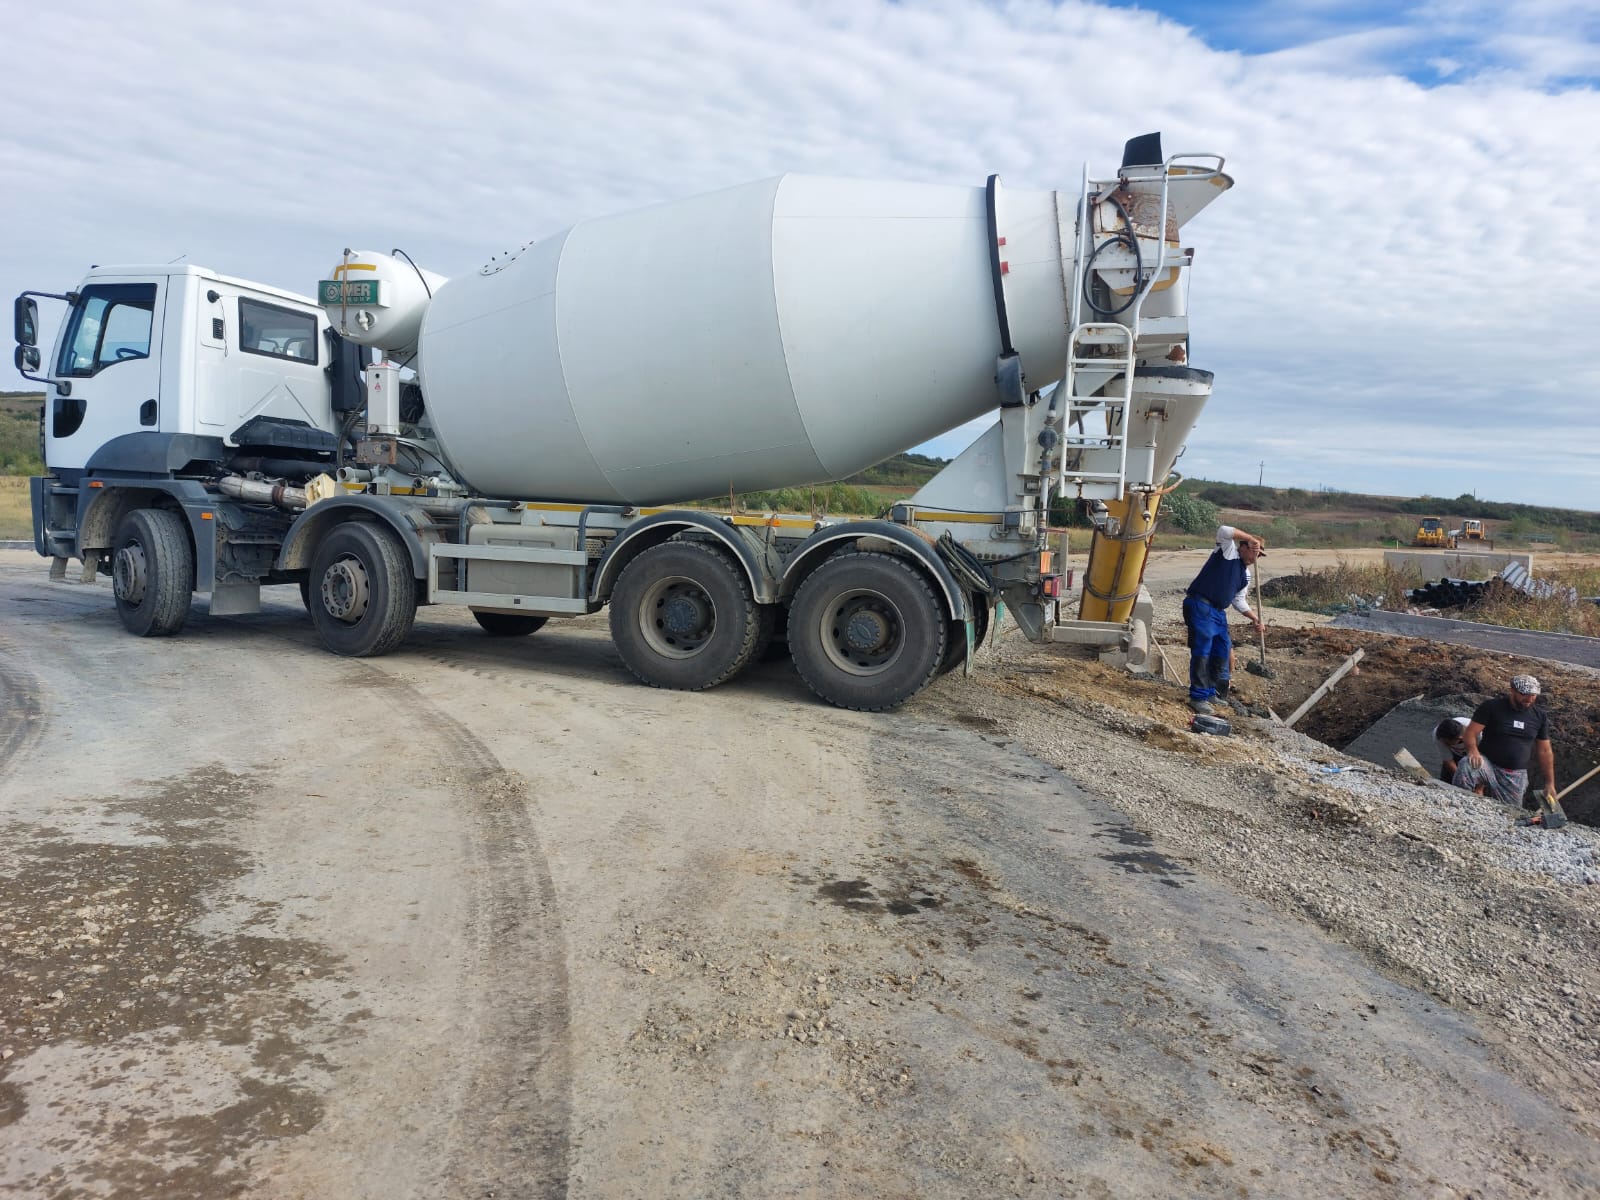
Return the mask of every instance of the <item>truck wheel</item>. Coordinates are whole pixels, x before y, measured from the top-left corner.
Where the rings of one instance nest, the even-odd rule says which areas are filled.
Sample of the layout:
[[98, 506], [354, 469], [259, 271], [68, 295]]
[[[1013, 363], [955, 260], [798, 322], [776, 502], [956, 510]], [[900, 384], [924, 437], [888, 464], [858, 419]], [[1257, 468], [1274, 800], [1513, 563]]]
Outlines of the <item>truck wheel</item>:
[[725, 682], [748, 664], [759, 640], [762, 619], [743, 571], [723, 553], [697, 542], [668, 542], [643, 551], [624, 568], [610, 600], [610, 626], [614, 642], [627, 668], [649, 686], [679, 690], [701, 690]]
[[363, 521], [347, 521], [328, 533], [314, 555], [310, 578], [310, 611], [324, 646], [334, 653], [352, 657], [374, 657], [392, 652], [404, 639], [413, 624], [417, 595], [408, 556], [396, 536], [386, 527]]
[[170, 636], [182, 630], [189, 611], [194, 582], [194, 553], [181, 515], [165, 509], [137, 509], [126, 514], [118, 526], [112, 557], [113, 588], [117, 613], [128, 632], [144, 637]]
[[[950, 621], [948, 629], [948, 639], [943, 662], [939, 670], [941, 676], [961, 666], [965, 658], [966, 645], [964, 623], [959, 621]], [[990, 608], [987, 598], [973, 595], [968, 598], [973, 609], [975, 622], [973, 648], [974, 656], [982, 646], [987, 635], [990, 622]]]
[[764, 663], [784, 661], [789, 658], [787, 639], [787, 609], [783, 604], [758, 605], [761, 614], [756, 646], [752, 654], [752, 662]]
[[799, 674], [819, 697], [836, 706], [863, 711], [878, 711], [899, 706], [924, 687], [942, 666], [950, 627], [943, 608], [923, 574], [904, 559], [882, 553], [849, 553], [835, 556], [816, 569], [799, 588], [790, 610], [789, 643]]
[[531, 634], [542, 628], [547, 623], [548, 617], [472, 609], [472, 615], [483, 630], [492, 636], [501, 637], [523, 636]]

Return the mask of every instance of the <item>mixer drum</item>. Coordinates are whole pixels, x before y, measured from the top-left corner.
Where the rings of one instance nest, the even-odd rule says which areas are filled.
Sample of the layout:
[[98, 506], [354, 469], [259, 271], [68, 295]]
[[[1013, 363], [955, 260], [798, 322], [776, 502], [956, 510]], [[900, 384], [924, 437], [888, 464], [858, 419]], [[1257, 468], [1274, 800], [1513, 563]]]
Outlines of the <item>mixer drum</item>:
[[[984, 189], [882, 183], [790, 175], [584, 223], [440, 286], [423, 316], [417, 364], [433, 428], [463, 480], [484, 495], [594, 503], [656, 504], [842, 478], [983, 414], [996, 406], [995, 358], [1000, 353]], [[1030, 390], [1058, 379], [1066, 350], [1067, 313], [1054, 195], [1004, 192], [1001, 223], [1008, 318]]]

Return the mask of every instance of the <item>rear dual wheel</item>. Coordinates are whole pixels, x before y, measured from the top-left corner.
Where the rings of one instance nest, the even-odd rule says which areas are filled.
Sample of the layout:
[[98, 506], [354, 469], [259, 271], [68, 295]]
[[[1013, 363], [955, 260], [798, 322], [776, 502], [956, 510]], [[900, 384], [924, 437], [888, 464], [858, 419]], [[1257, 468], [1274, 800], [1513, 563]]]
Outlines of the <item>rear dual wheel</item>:
[[815, 570], [799, 588], [790, 609], [788, 627], [790, 650], [800, 675], [818, 696], [836, 706], [863, 711], [880, 711], [902, 705], [936, 676], [945, 660], [951, 628], [944, 609], [923, 572], [903, 558], [881, 553], [842, 553], [830, 559]]
[[701, 690], [722, 683], [743, 669], [756, 651], [764, 630], [770, 635], [770, 623], [755, 600], [743, 570], [723, 552], [700, 542], [672, 541], [644, 550], [624, 568], [611, 596], [609, 621], [614, 642], [628, 670], [649, 686], [677, 690]]
[[[949, 622], [949, 634], [944, 659], [939, 669], [939, 674], [943, 675], [961, 666], [966, 656], [965, 622], [957, 620]], [[990, 626], [990, 610], [988, 598], [973, 593], [968, 600], [974, 615], [973, 650], [974, 656], [984, 643]]]

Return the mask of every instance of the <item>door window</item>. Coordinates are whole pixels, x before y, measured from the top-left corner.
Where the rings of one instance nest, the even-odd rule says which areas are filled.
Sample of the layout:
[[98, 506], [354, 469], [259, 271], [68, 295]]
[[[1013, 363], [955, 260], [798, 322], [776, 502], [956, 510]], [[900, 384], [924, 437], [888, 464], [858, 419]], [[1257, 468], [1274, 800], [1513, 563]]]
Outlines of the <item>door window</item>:
[[71, 314], [56, 373], [59, 377], [80, 378], [91, 377], [118, 362], [148, 358], [150, 354], [157, 284], [97, 284], [84, 288]]
[[240, 347], [244, 352], [314, 364], [318, 361], [317, 338], [317, 318], [311, 314], [240, 297], [239, 304]]

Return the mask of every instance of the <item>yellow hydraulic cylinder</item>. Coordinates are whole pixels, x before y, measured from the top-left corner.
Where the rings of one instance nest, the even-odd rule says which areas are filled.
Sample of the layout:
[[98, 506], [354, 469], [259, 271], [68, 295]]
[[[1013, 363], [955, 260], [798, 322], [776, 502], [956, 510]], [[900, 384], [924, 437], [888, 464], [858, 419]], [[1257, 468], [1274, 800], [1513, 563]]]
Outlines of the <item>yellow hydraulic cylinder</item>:
[[1121, 499], [1106, 502], [1108, 521], [1094, 532], [1090, 548], [1078, 619], [1120, 623], [1128, 621], [1138, 594], [1147, 560], [1149, 544], [1163, 492], [1126, 493]]

